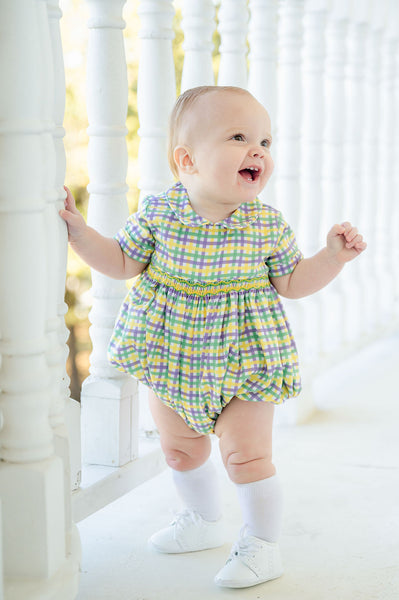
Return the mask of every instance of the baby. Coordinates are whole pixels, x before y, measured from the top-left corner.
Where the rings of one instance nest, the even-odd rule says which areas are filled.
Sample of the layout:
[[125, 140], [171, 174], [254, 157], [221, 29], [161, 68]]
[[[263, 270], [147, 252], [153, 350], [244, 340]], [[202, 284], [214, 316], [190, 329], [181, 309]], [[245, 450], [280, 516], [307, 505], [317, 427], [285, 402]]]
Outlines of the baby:
[[223, 463], [237, 490], [244, 523], [229, 558], [214, 579], [218, 585], [233, 588], [248, 587], [279, 577], [283, 571], [278, 543], [282, 518], [281, 486], [272, 459], [272, 429], [274, 405], [299, 394], [301, 388], [296, 347], [279, 296], [298, 298], [317, 292], [338, 275], [345, 263], [357, 257], [367, 247], [357, 229], [347, 222], [334, 225], [327, 236], [326, 246], [313, 257], [304, 258], [297, 246], [294, 234], [280, 212], [256, 199], [273, 172], [271, 128], [268, 112], [251, 94], [241, 88], [205, 86], [189, 90], [177, 99], [170, 121], [169, 161], [178, 182], [165, 193], [145, 198], [140, 207], [113, 239], [104, 237], [85, 224], [69, 191], [61, 215], [67, 223], [71, 247], [93, 268], [116, 279], [137, 277], [121, 308], [109, 346], [109, 359], [116, 368], [131, 374], [150, 387], [150, 408], [160, 435], [161, 445], [185, 509], [170, 525], [153, 535], [150, 542], [159, 552], [176, 553], [204, 550], [222, 545], [225, 541], [216, 470], [210, 458], [212, 432], [218, 436]]

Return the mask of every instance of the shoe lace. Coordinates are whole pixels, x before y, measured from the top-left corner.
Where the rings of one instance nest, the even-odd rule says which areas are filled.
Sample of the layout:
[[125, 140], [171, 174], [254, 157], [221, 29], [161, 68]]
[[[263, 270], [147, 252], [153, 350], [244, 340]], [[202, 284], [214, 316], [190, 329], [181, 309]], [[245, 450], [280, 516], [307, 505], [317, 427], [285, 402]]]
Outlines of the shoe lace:
[[185, 527], [189, 523], [195, 523], [201, 518], [199, 514], [195, 511], [191, 509], [186, 509], [176, 514], [174, 519], [172, 523], [175, 527], [176, 531]]
[[244, 527], [240, 533], [240, 537], [233, 547], [231, 553], [231, 557], [235, 556], [242, 558], [251, 557], [259, 548], [260, 544], [254, 539], [246, 535], [246, 528]]

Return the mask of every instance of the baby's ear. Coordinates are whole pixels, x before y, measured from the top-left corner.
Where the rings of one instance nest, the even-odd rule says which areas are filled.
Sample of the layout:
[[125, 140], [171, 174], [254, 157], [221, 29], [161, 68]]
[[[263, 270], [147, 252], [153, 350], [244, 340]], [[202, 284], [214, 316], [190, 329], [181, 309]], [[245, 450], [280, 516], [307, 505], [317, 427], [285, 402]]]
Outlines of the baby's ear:
[[194, 162], [192, 156], [192, 152], [190, 148], [186, 146], [177, 146], [174, 150], [174, 159], [177, 166], [180, 171], [184, 173], [190, 174], [194, 172], [195, 168]]

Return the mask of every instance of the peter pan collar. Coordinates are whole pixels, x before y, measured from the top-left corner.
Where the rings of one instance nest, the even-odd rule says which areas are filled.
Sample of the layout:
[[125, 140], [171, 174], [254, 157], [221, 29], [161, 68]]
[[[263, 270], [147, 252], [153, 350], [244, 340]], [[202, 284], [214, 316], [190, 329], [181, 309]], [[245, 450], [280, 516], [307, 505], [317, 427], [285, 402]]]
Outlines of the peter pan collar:
[[190, 203], [187, 191], [180, 181], [166, 192], [165, 196], [169, 206], [181, 223], [188, 226], [195, 227], [207, 225], [215, 225], [222, 226], [228, 229], [243, 229], [258, 218], [262, 204], [257, 198], [252, 202], [242, 204], [228, 217], [222, 221], [215, 224], [207, 220], [195, 212]]

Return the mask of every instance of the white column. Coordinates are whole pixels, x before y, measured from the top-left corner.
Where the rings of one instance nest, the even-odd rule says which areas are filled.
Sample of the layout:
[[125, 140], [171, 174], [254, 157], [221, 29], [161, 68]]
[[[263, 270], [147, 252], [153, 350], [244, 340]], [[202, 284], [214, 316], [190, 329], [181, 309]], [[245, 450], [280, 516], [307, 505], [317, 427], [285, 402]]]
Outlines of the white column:
[[[75, 462], [70, 455], [80, 457], [80, 406], [75, 424], [76, 434], [71, 444], [66, 425], [66, 407], [78, 404], [69, 398], [69, 378], [66, 372], [66, 362], [68, 354], [68, 347], [66, 343], [69, 334], [64, 318], [67, 308], [64, 298], [68, 248], [66, 226], [58, 214], [59, 209], [63, 207], [65, 192], [63, 186], [65, 175], [66, 163], [63, 139], [65, 132], [63, 126], [65, 106], [65, 75], [59, 22], [62, 15], [58, 0], [47, 0], [47, 6], [49, 22], [49, 51], [52, 57], [47, 88], [52, 84], [53, 95], [48, 94], [53, 103], [48, 102], [48, 116], [52, 125], [52, 151], [54, 155], [54, 175], [53, 188], [49, 193], [46, 213], [49, 269], [49, 287], [52, 291], [48, 294], [47, 337], [48, 335], [47, 359], [52, 377], [52, 402], [50, 410], [50, 421], [53, 427], [55, 452], [63, 461], [64, 471], [65, 522], [66, 540], [66, 550], [71, 562], [75, 564], [78, 572], [80, 557], [80, 544], [78, 531], [72, 522], [71, 493], [71, 464]], [[82, 469], [79, 464], [78, 473]]]
[[[393, 204], [392, 227], [393, 250], [391, 261], [391, 271], [393, 273], [399, 263], [399, 203], [398, 199], [399, 181], [399, 114], [398, 110], [399, 102], [399, 7], [397, 3], [392, 3], [392, 22], [395, 27], [396, 50], [395, 55], [396, 59], [394, 68], [395, 72], [394, 79], [394, 100], [395, 112], [394, 135], [394, 139], [393, 160], [394, 164], [393, 181], [393, 188], [396, 194]], [[394, 293], [394, 319], [397, 324], [399, 317], [399, 278], [395, 276], [394, 281], [395, 286]]]
[[[343, 158], [344, 198], [344, 213], [341, 218], [347, 220], [361, 228], [362, 222], [362, 207], [364, 199], [364, 162], [363, 151], [365, 92], [365, 60], [366, 16], [364, 9], [367, 2], [352, 4], [349, 22], [347, 41], [347, 59], [345, 85], [346, 123], [344, 138]], [[358, 343], [365, 327], [364, 323], [365, 319], [363, 297], [365, 293], [360, 276], [360, 261], [354, 261], [346, 266], [340, 277], [345, 291], [345, 312], [342, 324], [350, 343]]]
[[358, 218], [363, 196], [362, 181], [362, 170], [363, 162], [362, 158], [364, 127], [365, 72], [365, 40], [367, 27], [364, 13], [359, 12], [360, 4], [359, 3], [357, 12], [353, 11], [349, 24], [347, 42], [346, 95], [347, 112], [345, 134], [345, 152], [344, 156], [345, 162], [344, 172], [345, 180], [345, 213], [348, 220], [354, 221]]
[[0, 23], [0, 73], [3, 92], [0, 97], [0, 111], [2, 118], [0, 129], [0, 178], [2, 185], [0, 204], [0, 297], [1, 364], [0, 379], [0, 404], [2, 427], [0, 434], [0, 491], [2, 500], [5, 598], [38, 600], [44, 598], [57, 600], [76, 597], [77, 589], [77, 568], [71, 569], [66, 560], [63, 463], [54, 453], [53, 434], [49, 420], [51, 401], [51, 378], [46, 356], [48, 337], [48, 269], [45, 213], [50, 190], [55, 178], [55, 162], [50, 150], [49, 124], [44, 121], [49, 79], [44, 51], [49, 51], [47, 4], [41, 0], [10, 1], [2, 3]]
[[174, 13], [173, 2], [169, 0], [141, 0], [138, 11], [141, 21], [140, 36], [141, 44], [137, 96], [139, 120], [140, 124], [139, 135], [141, 139], [139, 150], [140, 177], [139, 186], [141, 193], [141, 197], [166, 190], [174, 181], [168, 165], [167, 152], [168, 120], [176, 95], [175, 70], [172, 49], [172, 40], [174, 36], [172, 25]]
[[272, 123], [272, 133], [274, 133], [276, 123], [277, 83], [276, 79], [277, 43], [277, 0], [249, 0], [250, 17], [248, 30], [249, 54], [249, 66], [248, 89], [268, 110]]
[[[322, 172], [322, 186], [323, 190], [322, 211], [322, 231], [327, 232], [333, 224], [344, 220], [343, 150], [346, 124], [346, 106], [344, 90], [346, 57], [346, 45], [348, 21], [344, 11], [334, 12], [328, 18], [326, 34], [325, 93], [324, 162]], [[331, 355], [342, 346], [346, 333], [342, 325], [342, 321], [345, 309], [344, 302], [344, 291], [342, 285], [342, 278], [339, 277], [320, 293], [322, 305], [321, 334], [322, 347], [324, 354]]]
[[203, 0], [200, 2], [194, 2], [191, 0], [184, 0], [182, 7], [182, 27], [184, 34], [183, 50], [185, 51], [181, 85], [181, 93], [192, 87], [203, 85], [215, 85], [215, 80], [213, 69], [212, 57], [213, 43], [212, 38], [215, 27], [215, 9], [213, 0]]
[[[275, 182], [277, 207], [295, 232], [299, 241], [302, 237], [299, 230], [300, 223], [301, 195], [302, 114], [303, 96], [302, 63], [304, 0], [279, 0], [278, 43], [277, 111], [277, 129], [275, 155]], [[306, 328], [304, 306], [300, 301], [283, 300], [299, 351], [300, 356], [304, 357], [304, 343], [307, 332]], [[287, 414], [291, 411], [290, 420], [297, 422], [306, 418], [313, 410], [312, 395], [308, 384], [309, 378], [306, 372], [302, 369], [303, 391], [300, 398], [293, 403], [288, 403], [284, 410]]]
[[279, 0], [278, 51], [278, 99], [276, 152], [276, 192], [278, 206], [294, 230], [298, 235], [300, 203], [300, 170], [302, 119], [302, 99], [303, 93], [302, 84], [301, 57], [303, 38], [303, 20], [304, 0]]
[[220, 53], [220, 62], [218, 78], [218, 85], [229, 85], [247, 88], [247, 39], [248, 15], [247, 0], [221, 0], [219, 11], [219, 30], [221, 38]]
[[376, 220], [377, 237], [376, 241], [377, 269], [381, 285], [378, 290], [377, 305], [380, 326], [391, 327], [392, 319], [397, 313], [397, 309], [394, 305], [396, 284], [394, 275], [397, 271], [397, 264], [394, 263], [395, 249], [394, 237], [396, 225], [393, 218], [396, 213], [396, 209], [398, 202], [398, 193], [394, 186], [395, 173], [399, 167], [395, 162], [397, 145], [395, 138], [397, 114], [398, 108], [396, 102], [398, 40], [397, 8], [393, 2], [388, 1], [387, 5], [385, 25], [381, 39], [380, 111], [378, 126], [379, 131], [378, 198], [378, 210]]
[[[364, 179], [361, 215], [361, 227], [368, 245], [367, 253], [360, 262], [360, 269], [366, 285], [365, 291], [362, 301], [364, 307], [366, 326], [368, 334], [376, 332], [379, 318], [378, 311], [378, 290], [380, 286], [384, 286], [378, 268], [378, 262], [376, 258], [377, 249], [376, 218], [379, 209], [378, 202], [378, 167], [380, 159], [379, 154], [377, 117], [380, 113], [381, 42], [383, 24], [381, 20], [381, 6], [379, 0], [374, 0], [369, 24], [365, 50], [365, 93], [363, 135], [363, 151]], [[369, 278], [371, 273], [375, 273], [373, 278]]]
[[[322, 230], [321, 222], [322, 188], [321, 181], [323, 162], [323, 142], [325, 115], [324, 110], [324, 79], [326, 4], [324, 0], [306, 0], [305, 5], [303, 59], [303, 92], [301, 178], [301, 208], [299, 218], [298, 241], [305, 256], [313, 256], [325, 242], [325, 234]], [[303, 350], [302, 362], [315, 364], [321, 350], [320, 329], [321, 308], [320, 296], [314, 295], [302, 300], [306, 333], [303, 338]]]
[[[50, 420], [53, 427], [55, 448], [56, 454], [63, 460], [66, 489], [65, 501], [67, 529], [71, 528], [70, 492], [69, 485], [69, 451], [67, 434], [64, 419], [65, 400], [62, 393], [61, 383], [65, 372], [65, 354], [59, 338], [60, 325], [58, 312], [64, 296], [66, 267], [65, 256], [67, 248], [66, 227], [57, 213], [63, 204], [64, 191], [62, 187], [65, 173], [65, 156], [62, 137], [58, 138], [57, 155], [55, 145], [55, 118], [62, 124], [64, 109], [63, 93], [66, 85], [57, 76], [57, 110], [55, 95], [56, 86], [55, 82], [56, 76], [63, 74], [62, 49], [60, 61], [55, 19], [61, 15], [56, 3], [51, 4], [45, 2], [42, 7], [48, 14], [48, 19], [42, 18], [41, 40], [43, 47], [42, 54], [46, 57], [43, 63], [43, 88], [47, 90], [43, 104], [43, 120], [45, 131], [42, 136], [43, 154], [47, 160], [42, 162], [43, 180], [46, 186], [45, 193], [47, 204], [45, 212], [46, 232], [47, 282], [46, 329], [47, 344], [46, 353], [50, 376], [50, 393], [51, 397]], [[50, 30], [50, 12], [52, 16], [52, 37]], [[62, 177], [56, 188], [56, 177]]]
[[304, 23], [303, 80], [302, 150], [301, 177], [301, 211], [299, 220], [300, 224], [301, 246], [304, 250], [305, 254], [310, 255], [318, 251], [321, 243], [325, 243], [325, 233], [322, 229], [322, 192], [321, 179], [323, 164], [323, 149], [325, 116], [325, 86], [324, 73], [325, 69], [326, 7], [326, 2], [321, 0], [307, 0]]
[[[248, 89], [267, 110], [271, 118], [272, 132], [273, 139], [276, 135], [277, 115], [276, 105], [277, 100], [277, 0], [250, 0], [249, 5], [250, 15], [248, 37], [250, 50], [249, 59], [249, 68]], [[275, 178], [273, 174], [266, 187], [260, 195], [261, 199], [266, 203], [273, 206], [275, 202], [275, 195], [274, 186]], [[274, 145], [270, 151], [274, 156]]]
[[[140, 140], [139, 153], [140, 175], [139, 186], [142, 198], [150, 194], [159, 193], [169, 188], [173, 182], [173, 176], [168, 165], [167, 154], [168, 124], [169, 116], [176, 98], [175, 68], [172, 47], [172, 41], [174, 37], [173, 24], [174, 11], [173, 2], [169, 0], [141, 0], [138, 11], [141, 22], [140, 33], [140, 57], [137, 90], [138, 113], [140, 126], [139, 131]], [[148, 406], [147, 398], [148, 388], [140, 383], [139, 392], [141, 423], [145, 430], [155, 428]]]
[[53, 185], [53, 197], [49, 198], [50, 202], [49, 218], [52, 219], [52, 226], [54, 230], [54, 238], [59, 242], [56, 251], [56, 263], [53, 267], [54, 273], [54, 298], [56, 318], [54, 324], [54, 329], [57, 333], [58, 350], [54, 340], [54, 350], [57, 356], [57, 362], [52, 362], [57, 368], [58, 399], [53, 403], [51, 414], [52, 423], [56, 428], [57, 424], [63, 425], [65, 404], [69, 399], [69, 378], [66, 371], [66, 363], [68, 355], [68, 347], [66, 343], [69, 333], [65, 323], [64, 316], [68, 308], [64, 300], [65, 290], [65, 277], [67, 265], [67, 232], [64, 222], [58, 217], [58, 210], [63, 207], [65, 192], [63, 186], [65, 177], [66, 163], [65, 150], [63, 140], [65, 133], [63, 125], [65, 106], [65, 78], [63, 56], [59, 23], [62, 13], [59, 7], [59, 0], [47, 0], [48, 7], [53, 74], [51, 75], [54, 92], [52, 97], [51, 116], [53, 124], [52, 132], [55, 164], [55, 175]]
[[397, 198], [393, 185], [393, 175], [398, 166], [394, 163], [395, 133], [395, 97], [395, 85], [397, 41], [394, 36], [394, 29], [391, 22], [392, 13], [389, 9], [386, 14], [386, 22], [381, 41], [381, 76], [379, 89], [380, 93], [380, 110], [378, 124], [379, 137], [378, 142], [379, 159], [378, 166], [378, 210], [376, 214], [376, 221], [377, 237], [376, 242], [377, 270], [382, 285], [378, 290], [377, 304], [376, 309], [378, 313], [380, 326], [390, 326], [395, 312], [394, 305], [394, 282], [397, 265], [392, 263], [393, 250], [394, 246], [392, 236], [392, 219]]
[[[89, 128], [88, 170], [90, 175], [88, 223], [104, 235], [111, 236], [124, 224], [128, 216], [126, 193], [127, 151], [125, 137], [127, 132], [125, 124], [127, 112], [127, 78], [123, 36], [124, 21], [122, 17], [122, 11], [125, 0], [87, 0], [90, 12], [87, 72], [87, 101]], [[138, 415], [137, 386], [132, 378], [119, 372], [108, 364], [107, 348], [117, 314], [127, 290], [124, 282], [113, 280], [92, 269], [92, 282], [93, 306], [89, 317], [92, 324], [90, 331], [93, 347], [91, 356], [90, 375], [82, 384], [82, 408], [83, 460], [92, 464], [119, 466], [128, 462], [137, 455]]]
[[346, 56], [346, 41], [348, 22], [344, 17], [338, 18], [333, 15], [328, 18], [326, 34], [326, 63], [325, 68], [326, 72], [325, 89], [325, 154], [323, 180], [325, 187], [325, 201], [323, 205], [323, 223], [326, 230], [331, 223], [337, 222], [342, 219], [344, 208], [344, 192], [342, 174], [343, 164], [343, 149], [346, 121], [344, 88]]

